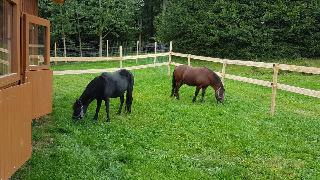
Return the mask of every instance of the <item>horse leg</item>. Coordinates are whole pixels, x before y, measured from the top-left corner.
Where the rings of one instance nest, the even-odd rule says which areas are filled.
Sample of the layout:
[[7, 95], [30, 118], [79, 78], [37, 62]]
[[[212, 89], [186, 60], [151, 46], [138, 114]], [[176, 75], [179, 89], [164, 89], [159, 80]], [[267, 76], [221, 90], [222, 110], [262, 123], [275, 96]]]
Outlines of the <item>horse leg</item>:
[[200, 90], [200, 87], [196, 87], [195, 95], [194, 96], [192, 102], [194, 103], [196, 100], [198, 94]]
[[124, 101], [124, 95], [120, 96], [120, 104], [117, 114], [121, 114], [122, 109]]
[[176, 87], [172, 87], [171, 96], [169, 97], [173, 97], [174, 96], [175, 88]]
[[95, 121], [97, 121], [99, 112], [100, 110], [101, 105], [102, 101], [102, 99], [97, 99], [97, 104], [96, 111], [95, 115], [93, 119]]
[[175, 96], [179, 101], [179, 91], [180, 87], [184, 84], [181, 82], [177, 82], [176, 85], [175, 92]]
[[131, 107], [133, 99], [132, 96], [132, 92], [131, 91], [127, 91], [126, 98], [126, 103], [125, 108], [126, 112], [130, 114], [131, 112]]
[[206, 88], [202, 88], [202, 95], [201, 102], [204, 102], [204, 97], [206, 92]]
[[106, 110], [107, 118], [107, 122], [110, 122], [110, 116], [109, 109], [110, 107], [109, 104], [110, 106], [110, 102], [109, 98], [106, 98], [105, 101]]

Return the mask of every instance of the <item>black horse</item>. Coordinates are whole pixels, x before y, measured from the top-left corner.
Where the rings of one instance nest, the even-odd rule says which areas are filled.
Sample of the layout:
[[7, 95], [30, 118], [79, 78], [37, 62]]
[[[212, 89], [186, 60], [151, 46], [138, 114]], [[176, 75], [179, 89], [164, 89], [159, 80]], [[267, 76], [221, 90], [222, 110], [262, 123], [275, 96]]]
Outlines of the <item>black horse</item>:
[[131, 107], [133, 99], [132, 95], [133, 91], [134, 81], [134, 77], [132, 73], [127, 70], [123, 69], [112, 73], [103, 73], [99, 76], [95, 78], [89, 83], [79, 99], [77, 99], [73, 106], [73, 119], [79, 120], [83, 118], [86, 113], [88, 107], [91, 102], [96, 99], [97, 101], [96, 113], [93, 119], [95, 122], [98, 118], [98, 115], [101, 105], [103, 99], [105, 102], [107, 117], [107, 121], [110, 122], [109, 106], [110, 98], [115, 98], [120, 97], [120, 106], [117, 114], [121, 114], [122, 107], [124, 102], [124, 95], [126, 91], [126, 103], [125, 110], [129, 113], [131, 113]]

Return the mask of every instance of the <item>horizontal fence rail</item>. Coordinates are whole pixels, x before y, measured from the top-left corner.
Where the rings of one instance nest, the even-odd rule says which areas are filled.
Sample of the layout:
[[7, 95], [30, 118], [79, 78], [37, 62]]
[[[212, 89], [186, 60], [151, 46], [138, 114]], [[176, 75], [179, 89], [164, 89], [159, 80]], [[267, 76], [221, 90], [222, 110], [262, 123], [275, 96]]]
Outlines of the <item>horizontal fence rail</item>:
[[[224, 63], [234, 65], [247, 66], [254, 67], [267, 68], [272, 69], [275, 63], [271, 63], [259, 62], [249, 61], [233, 60], [216, 58], [200, 56], [190, 55], [191, 58], [192, 59], [200, 60], [205, 61], [220, 63]], [[300, 66], [283, 64], [279, 64], [279, 69], [282, 70], [296, 72], [314, 74], [320, 74], [320, 68], [312, 67]], [[182, 57], [186, 57], [186, 59], [189, 55], [189, 54], [176, 53], [174, 52], [172, 54], [173, 56]]]
[[137, 55], [127, 56], [119, 57], [121, 56], [115, 57], [51, 57], [50, 60], [52, 62], [86, 62], [105, 61], [113, 61], [128, 60], [141, 59], [159, 57], [164, 57], [169, 55], [169, 53], [156, 53], [158, 54], [153, 54]]

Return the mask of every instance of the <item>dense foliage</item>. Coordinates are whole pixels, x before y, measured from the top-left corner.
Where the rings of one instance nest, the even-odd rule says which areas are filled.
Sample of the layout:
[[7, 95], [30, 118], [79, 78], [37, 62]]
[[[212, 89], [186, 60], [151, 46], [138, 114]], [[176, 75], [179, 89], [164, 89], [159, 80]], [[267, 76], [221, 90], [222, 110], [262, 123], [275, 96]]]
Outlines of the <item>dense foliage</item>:
[[62, 47], [62, 40], [66, 40], [69, 47], [88, 46], [96, 47], [104, 45], [107, 40], [118, 45], [139, 40], [143, 42], [156, 40], [162, 42], [174, 41], [174, 50], [188, 53], [226, 58], [242, 58], [246, 59], [265, 58], [302, 57], [320, 57], [320, 1], [316, 0], [304, 1], [299, 0], [255, 1], [242, 0], [238, 1], [214, 0], [215, 1], [195, 0], [82, 0], [67, 0], [64, 5], [58, 5], [49, 0], [39, 0], [41, 16], [50, 19], [52, 23], [52, 39], [59, 42], [59, 47]]
[[248, 58], [252, 59], [262, 57], [266, 58], [283, 57], [320, 57], [320, 1], [316, 0], [305, 1], [297, 0], [288, 0], [266, 1], [268, 0], [254, 1], [243, 0], [235, 1], [217, 0], [213, 1], [199, 0], [173, 0], [168, 2], [166, 9], [158, 18], [157, 23], [157, 36], [160, 40], [165, 41], [173, 40], [175, 49], [182, 52], [220, 57], [237, 58]]
[[104, 45], [106, 40], [108, 40], [112, 43], [116, 44], [120, 44], [131, 41], [149, 41], [154, 39], [155, 30], [153, 25], [154, 19], [161, 11], [162, 0], [81, 0], [68, 0], [62, 5], [56, 4], [49, 0], [39, 0], [39, 15], [50, 20], [52, 29], [52, 42], [59, 42], [59, 47], [63, 47], [63, 40], [65, 40], [68, 48], [72, 47], [77, 48], [83, 46], [91, 46], [96, 47], [100, 46], [99, 42]]

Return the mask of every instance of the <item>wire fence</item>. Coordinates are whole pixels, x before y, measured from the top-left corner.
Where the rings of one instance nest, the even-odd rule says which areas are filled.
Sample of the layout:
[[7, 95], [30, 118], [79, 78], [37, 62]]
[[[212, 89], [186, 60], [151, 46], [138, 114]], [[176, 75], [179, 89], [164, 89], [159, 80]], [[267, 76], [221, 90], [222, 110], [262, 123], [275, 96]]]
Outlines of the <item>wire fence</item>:
[[[138, 42], [122, 43], [113, 43], [106, 41], [103, 45], [102, 52], [102, 56], [105, 57], [116, 57], [120, 55], [119, 52], [119, 47], [122, 46], [123, 48], [123, 56], [133, 55], [137, 55], [137, 52], [139, 55], [146, 54], [155, 53], [155, 45], [157, 50], [156, 52], [159, 53], [169, 52], [169, 43], [165, 43], [145, 42], [141, 43], [137, 41]], [[72, 44], [66, 44], [66, 52], [64, 55], [64, 49], [61, 45], [55, 44], [51, 49], [51, 57], [99, 57], [100, 55], [99, 51], [99, 47], [98, 47], [94, 45], [83, 45], [81, 49], [80, 46], [76, 46]]]

